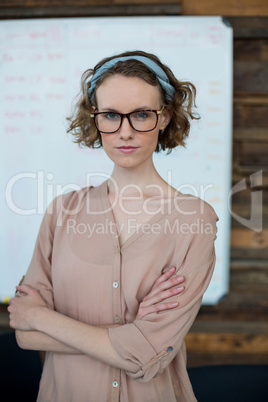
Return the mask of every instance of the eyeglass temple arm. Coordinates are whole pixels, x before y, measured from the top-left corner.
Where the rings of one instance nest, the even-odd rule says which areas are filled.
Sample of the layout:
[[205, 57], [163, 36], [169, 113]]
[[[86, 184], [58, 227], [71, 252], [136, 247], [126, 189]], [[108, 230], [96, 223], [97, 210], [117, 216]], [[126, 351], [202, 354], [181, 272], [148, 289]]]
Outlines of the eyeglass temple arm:
[[163, 111], [165, 107], [164, 105], [160, 111], [156, 111], [158, 116], [159, 115], [160, 115]]

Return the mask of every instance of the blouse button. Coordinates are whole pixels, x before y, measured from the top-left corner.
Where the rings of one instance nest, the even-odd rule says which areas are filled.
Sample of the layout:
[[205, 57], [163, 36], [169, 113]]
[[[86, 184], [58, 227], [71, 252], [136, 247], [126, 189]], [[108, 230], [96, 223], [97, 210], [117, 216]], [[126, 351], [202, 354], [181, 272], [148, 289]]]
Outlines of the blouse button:
[[120, 317], [116, 316], [115, 316], [114, 320], [116, 323], [120, 322]]
[[118, 286], [118, 282], [114, 281], [116, 282], [113, 282], [113, 286], [114, 288], [118, 288], [119, 284]]
[[118, 385], [119, 385], [117, 381], [113, 381], [113, 383], [112, 384], [114, 388], [118, 387]]
[[167, 349], [168, 352], [172, 352], [173, 351], [173, 347], [171, 346], [170, 345]]

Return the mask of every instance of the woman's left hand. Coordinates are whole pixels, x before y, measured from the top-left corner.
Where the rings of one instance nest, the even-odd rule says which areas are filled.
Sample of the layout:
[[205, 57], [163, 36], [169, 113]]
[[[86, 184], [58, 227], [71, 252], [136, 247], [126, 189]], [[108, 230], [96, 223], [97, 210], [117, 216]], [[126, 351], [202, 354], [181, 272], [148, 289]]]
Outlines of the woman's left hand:
[[10, 327], [16, 329], [27, 331], [28, 330], [35, 330], [34, 322], [40, 308], [47, 308], [47, 306], [40, 294], [39, 291], [28, 285], [21, 285], [16, 287], [17, 292], [15, 298], [11, 299], [10, 304], [7, 310], [10, 314]]
[[168, 310], [178, 307], [178, 302], [162, 302], [171, 297], [179, 294], [183, 292], [185, 288], [184, 286], [177, 286], [184, 282], [184, 277], [180, 276], [170, 277], [175, 273], [176, 269], [175, 266], [160, 276], [155, 282], [151, 290], [143, 299], [139, 306], [138, 312], [135, 319], [142, 319], [147, 315], [153, 313], [157, 313]]

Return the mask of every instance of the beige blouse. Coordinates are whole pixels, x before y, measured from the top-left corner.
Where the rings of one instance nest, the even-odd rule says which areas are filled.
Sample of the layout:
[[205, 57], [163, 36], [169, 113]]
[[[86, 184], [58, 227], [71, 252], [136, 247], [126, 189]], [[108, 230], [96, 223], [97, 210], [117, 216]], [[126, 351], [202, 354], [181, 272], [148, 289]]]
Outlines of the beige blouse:
[[[135, 363], [138, 368], [134, 374], [104, 364], [86, 355], [75, 355], [47, 352], [38, 397], [38, 402], [176, 402], [192, 402], [196, 401], [186, 370], [186, 353], [184, 339], [198, 312], [203, 294], [210, 282], [215, 262], [214, 241], [216, 237], [216, 225], [217, 217], [212, 207], [198, 198], [180, 194], [166, 202], [159, 213], [153, 215], [144, 225], [140, 225], [134, 234], [120, 247], [118, 234], [108, 197], [108, 186], [106, 181], [99, 186], [86, 188], [56, 197], [47, 210], [41, 225], [34, 253], [24, 283], [37, 287], [50, 308], [77, 320], [96, 326], [109, 326], [109, 336], [114, 347], [123, 358]], [[169, 299], [179, 302], [179, 306], [172, 310], [151, 314], [140, 320], [135, 320], [139, 304], [162, 272], [175, 266], [176, 274], [185, 276], [185, 292]]]

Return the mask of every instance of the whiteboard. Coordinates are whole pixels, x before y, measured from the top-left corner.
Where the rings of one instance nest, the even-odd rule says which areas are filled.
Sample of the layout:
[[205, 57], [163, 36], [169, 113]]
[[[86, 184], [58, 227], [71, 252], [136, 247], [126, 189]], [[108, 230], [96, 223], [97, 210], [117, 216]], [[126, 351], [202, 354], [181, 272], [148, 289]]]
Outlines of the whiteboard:
[[3, 197], [1, 204], [1, 231], [0, 300], [5, 303], [14, 293], [15, 286], [26, 271], [31, 258], [42, 217], [50, 201], [59, 194], [86, 186], [99, 184], [108, 178], [112, 170], [112, 163], [106, 156], [103, 150], [92, 150], [78, 147], [66, 133], [66, 116], [70, 115], [72, 100], [79, 91], [81, 74], [104, 57], [128, 50], [138, 49], [154, 53], [173, 70], [178, 79], [191, 81], [197, 86], [197, 105], [201, 120], [193, 123], [186, 150], [180, 147], [167, 156], [164, 152], [154, 156], [155, 165], [163, 178], [180, 191], [197, 195], [209, 202], [214, 208], [220, 219], [216, 244], [217, 261], [212, 281], [202, 301], [206, 304], [215, 304], [228, 292], [229, 247], [230, 219], [227, 202], [231, 179], [232, 117], [232, 29], [224, 24], [220, 17], [130, 17], [108, 18], [43, 19], [0, 22], [0, 105], [1, 161], [0, 184]]

